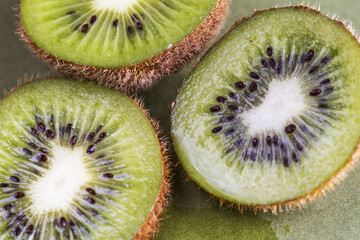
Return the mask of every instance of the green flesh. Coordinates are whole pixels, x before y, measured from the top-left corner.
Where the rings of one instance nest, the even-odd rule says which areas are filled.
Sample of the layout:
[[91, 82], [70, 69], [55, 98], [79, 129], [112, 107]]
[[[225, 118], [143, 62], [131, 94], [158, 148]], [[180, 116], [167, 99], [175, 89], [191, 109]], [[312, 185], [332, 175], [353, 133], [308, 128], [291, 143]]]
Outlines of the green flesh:
[[[13, 239], [16, 234], [19, 239], [35, 239], [39, 230], [40, 239], [132, 239], [150, 213], [158, 195], [162, 179], [162, 157], [156, 135], [149, 121], [140, 108], [130, 99], [112, 90], [83, 82], [56, 79], [36, 81], [25, 85], [6, 97], [0, 105], [0, 129], [2, 133], [0, 140], [0, 192], [0, 200], [2, 205], [0, 225], [1, 239]], [[53, 149], [60, 146], [69, 150], [80, 149], [90, 177], [80, 188], [69, 209], [34, 215], [31, 209], [33, 202], [29, 195], [34, 183], [42, 179], [54, 163]], [[45, 133], [38, 132], [38, 136], [32, 133], [41, 122], [55, 133], [54, 139], [50, 140]], [[37, 156], [42, 154], [40, 147], [47, 149], [47, 161], [43, 163], [37, 160]], [[76, 145], [70, 145], [71, 136], [78, 136]], [[23, 192], [25, 196], [18, 199], [13, 198], [16, 192]], [[97, 149], [89, 155], [87, 149], [92, 144]], [[96, 190], [96, 196], [86, 192], [87, 187]], [[19, 183], [10, 180], [10, 176], [18, 176]], [[60, 227], [62, 216], [66, 221], [66, 227]], [[96, 133], [93, 139], [88, 141], [89, 132]], [[96, 143], [102, 133], [107, 133], [103, 140]], [[113, 178], [104, 178], [105, 173], [113, 173]], [[25, 231], [33, 224], [33, 230], [30, 234]], [[12, 208], [7, 210], [3, 206], [13, 204]], [[94, 200], [96, 204], [90, 204], [89, 196]], [[26, 214], [21, 221], [15, 219], [20, 216]], [[32, 156], [26, 153], [24, 149], [31, 150]], [[66, 128], [70, 122], [73, 128]], [[75, 223], [70, 228], [70, 220]], [[35, 142], [37, 149], [32, 146]]]
[[[122, 12], [96, 9], [92, 1], [84, 0], [58, 0], [50, 2], [46, 0], [21, 0], [21, 13], [22, 23], [28, 35], [40, 48], [57, 57], [78, 64], [112, 68], [127, 66], [144, 61], [161, 53], [182, 40], [202, 23], [215, 6], [217, 0], [170, 0], [166, 1], [154, 0], [138, 0], [136, 4]], [[82, 28], [87, 23], [89, 27], [87, 33], [82, 33]], [[96, 21], [92, 24], [90, 22], [93, 15], [97, 17]], [[113, 26], [114, 20], [118, 20], [117, 27]], [[141, 30], [137, 26], [138, 22], [142, 25]], [[137, 20], [133, 20], [133, 14]]]
[[[358, 42], [344, 27], [321, 15], [302, 8], [287, 8], [258, 13], [235, 28], [205, 55], [185, 83], [176, 100], [172, 116], [172, 133], [177, 153], [187, 172], [200, 186], [215, 196], [235, 203], [251, 205], [274, 204], [301, 197], [315, 189], [332, 177], [347, 162], [359, 141], [360, 129], [353, 127], [360, 124], [360, 100], [357, 96], [360, 89], [360, 50]], [[271, 82], [275, 79], [285, 80], [295, 78], [300, 79], [301, 90], [305, 95], [306, 109], [293, 117], [288, 123], [297, 126], [296, 131], [290, 134], [269, 130], [249, 136], [241, 114], [262, 104]], [[254, 97], [245, 97], [251, 82], [257, 82], [258, 89], [252, 93]], [[314, 58], [308, 61], [301, 62], [301, 56], [310, 50], [314, 51]], [[231, 114], [236, 117], [235, 122], [218, 122]], [[237, 89], [234, 84], [241, 81], [248, 86], [244, 89]], [[227, 98], [227, 103], [220, 103], [215, 100], [219, 95]], [[261, 79], [255, 80], [250, 77], [249, 72], [257, 72]], [[308, 94], [315, 89], [319, 89], [323, 92], [315, 97]], [[220, 106], [220, 111], [213, 113], [208, 109], [213, 106]], [[235, 93], [239, 100], [233, 100], [228, 95], [229, 91]], [[240, 110], [234, 111], [229, 109], [230, 103], [237, 105]], [[276, 63], [275, 69], [270, 68], [269, 63], [272, 57]], [[279, 64], [279, 57], [283, 58], [281, 72], [277, 72]], [[271, 136], [271, 148], [267, 147], [266, 136]], [[215, 127], [223, 127], [219, 133], [211, 133]], [[234, 134], [226, 136], [225, 133], [231, 129], [237, 130]], [[274, 54], [269, 58], [267, 51], [270, 45]], [[259, 141], [257, 147], [253, 147], [252, 141], [256, 137]], [[273, 143], [275, 134], [280, 139], [277, 146]], [[312, 66], [320, 66], [314, 73], [309, 73]], [[272, 157], [267, 158], [268, 149], [272, 149]], [[266, 69], [261, 63], [264, 58], [268, 64]], [[331, 79], [331, 83], [321, 84], [327, 78]], [[325, 64], [321, 62], [327, 56], [330, 60]], [[281, 149], [282, 142], [286, 150]], [[294, 147], [299, 142], [301, 147]], [[244, 156], [246, 148], [249, 152]], [[242, 139], [239, 145], [235, 143]], [[255, 151], [255, 156], [250, 155]], [[254, 102], [248, 101], [253, 98]]]

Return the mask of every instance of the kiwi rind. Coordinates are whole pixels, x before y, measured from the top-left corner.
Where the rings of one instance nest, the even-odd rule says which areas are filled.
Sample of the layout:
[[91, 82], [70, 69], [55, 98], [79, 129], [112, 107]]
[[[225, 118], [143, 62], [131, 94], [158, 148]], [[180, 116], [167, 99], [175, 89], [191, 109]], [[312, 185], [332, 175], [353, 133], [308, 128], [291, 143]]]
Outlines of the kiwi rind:
[[[144, 107], [143, 101], [136, 98], [132, 96], [133, 97], [127, 97], [131, 100], [136, 104], [143, 113], [150, 123], [152, 127], [156, 137], [158, 140], [158, 146], [162, 159], [162, 176], [160, 189], [155, 202], [150, 213], [139, 229], [136, 234], [132, 239], [135, 240], [144, 240], [151, 239], [157, 231], [160, 225], [160, 221], [162, 220], [162, 215], [163, 213], [169, 205], [170, 196], [171, 192], [172, 179], [171, 171], [172, 173], [172, 166], [169, 160], [169, 142], [167, 137], [163, 135], [162, 130], [158, 122], [150, 116], [149, 110]], [[37, 77], [38, 78], [25, 77], [23, 81], [18, 81], [17, 86], [12, 88], [8, 91], [5, 91], [5, 95], [4, 98], [0, 99], [0, 103], [13, 92], [25, 85], [31, 83], [35, 81], [40, 81], [46, 79], [54, 79], [49, 76], [47, 78]]]
[[21, 15], [21, 3], [19, 7], [19, 22], [17, 32], [22, 40], [27, 44], [28, 48], [46, 63], [50, 68], [63, 74], [68, 77], [94, 82], [112, 88], [126, 92], [135, 91], [139, 89], [145, 89], [150, 87], [161, 79], [172, 73], [179, 71], [183, 67], [206, 49], [214, 38], [218, 35], [224, 23], [231, 0], [218, 0], [217, 4], [207, 18], [184, 39], [167, 50], [145, 61], [124, 67], [116, 68], [109, 68], [84, 65], [58, 58], [43, 50], [30, 38], [23, 26]]
[[[255, 205], [238, 204], [214, 195], [209, 191], [210, 199], [218, 202], [220, 206], [237, 210], [242, 213], [245, 211], [249, 211], [265, 213], [270, 212], [275, 215], [283, 212], [295, 210], [300, 210], [308, 204], [324, 196], [329, 192], [334, 190], [337, 186], [343, 182], [349, 173], [358, 166], [360, 157], [360, 142], [358, 144], [345, 164], [329, 179], [312, 191], [303, 196], [282, 202], [275, 203], [273, 204]], [[299, 9], [311, 12], [315, 14], [323, 16], [347, 30], [360, 46], [360, 40], [355, 35], [351, 26], [346, 25], [336, 17], [332, 17], [323, 14], [317, 9], [308, 6], [300, 5], [295, 5], [293, 6], [277, 7], [261, 10], [257, 10], [250, 16], [246, 16], [235, 22], [228, 32], [225, 34], [209, 49], [203, 54], [205, 55], [228, 35], [229, 35], [232, 30], [245, 22], [263, 12], [287, 8]], [[179, 154], [179, 152], [174, 141], [174, 124], [172, 119], [171, 121], [171, 131], [175, 152]], [[207, 191], [199, 182], [188, 173], [188, 179], [197, 183], [199, 187]], [[174, 109], [177, 103], [176, 100], [171, 105], [171, 120], [173, 117]], [[185, 79], [177, 93], [180, 94], [184, 87], [186, 81]], [[192, 67], [192, 71], [197, 67], [201, 59], [198, 59]], [[179, 162], [184, 168], [186, 172], [189, 172], [185, 164], [180, 160]]]

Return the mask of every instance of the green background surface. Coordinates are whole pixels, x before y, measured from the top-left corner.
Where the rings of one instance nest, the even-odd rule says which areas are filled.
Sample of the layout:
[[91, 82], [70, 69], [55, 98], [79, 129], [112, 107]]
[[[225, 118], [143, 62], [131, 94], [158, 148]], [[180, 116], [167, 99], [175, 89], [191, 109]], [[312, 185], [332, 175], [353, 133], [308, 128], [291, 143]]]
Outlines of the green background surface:
[[[360, 171], [359, 167], [349, 175], [345, 182], [340, 185], [335, 191], [328, 193], [326, 197], [310, 204], [301, 211], [297, 210], [277, 215], [246, 212], [242, 214], [234, 210], [219, 207], [218, 203], [210, 199], [209, 195], [198, 187], [191, 181], [187, 180], [186, 175], [181, 166], [177, 165], [174, 172], [174, 184], [171, 205], [165, 215], [159, 232], [154, 239], [159, 240], [193, 240], [202, 239], [206, 240], [221, 239], [231, 240], [240, 239], [317, 239], [335, 240], [340, 239], [360, 239]], [[0, 26], [3, 31], [0, 37], [0, 89], [9, 90], [17, 85], [18, 81], [27, 76], [46, 76], [50, 73], [53, 77], [57, 75], [49, 71], [48, 67], [28, 51], [15, 33], [17, 20], [14, 8], [19, 4], [19, 0], [1, 0], [0, 17]], [[169, 106], [175, 98], [177, 89], [181, 86], [182, 81], [189, 74], [189, 66], [180, 72], [162, 80], [158, 85], [149, 90], [141, 91], [138, 96], [144, 99], [146, 108], [150, 108], [152, 117], [159, 121], [167, 135], [170, 131], [170, 111]], [[312, 6], [316, 3], [321, 2], [321, 12], [335, 14], [345, 20], [351, 20], [355, 29], [360, 29], [360, 5], [359, 0], [324, 0], [322, 1], [309, 1]], [[244, 16], [249, 15], [256, 9], [262, 9], [287, 4], [291, 1], [259, 0], [233, 0], [223, 33], [227, 31], [234, 22]], [[178, 160], [172, 152], [172, 161], [177, 164]], [[292, 0], [291, 4], [298, 4], [304, 2]], [[0, 95], [3, 98], [3, 91]]]

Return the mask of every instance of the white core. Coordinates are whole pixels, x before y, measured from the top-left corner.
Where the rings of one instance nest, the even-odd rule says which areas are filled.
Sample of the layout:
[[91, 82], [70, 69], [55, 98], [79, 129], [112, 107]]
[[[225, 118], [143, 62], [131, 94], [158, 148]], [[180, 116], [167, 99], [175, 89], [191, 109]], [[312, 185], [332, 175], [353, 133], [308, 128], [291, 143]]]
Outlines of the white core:
[[70, 149], [54, 146], [53, 151], [53, 156], [50, 169], [36, 182], [31, 187], [29, 195], [33, 203], [31, 207], [34, 212], [41, 214], [68, 209], [80, 190], [80, 187], [86, 183], [90, 178], [90, 176], [86, 169], [84, 161], [84, 154], [85, 150], [81, 148]]
[[270, 130], [278, 132], [283, 131], [286, 126], [291, 123], [290, 121], [301, 112], [306, 109], [306, 95], [301, 91], [301, 87], [298, 79], [293, 78], [291, 79], [287, 79], [279, 80], [275, 79], [270, 83], [268, 92], [264, 99], [262, 104], [250, 110], [243, 113], [242, 116], [244, 123], [248, 128], [248, 134], [254, 135], [257, 133], [266, 132]]
[[94, 0], [93, 3], [95, 8], [99, 10], [109, 10], [117, 12], [121, 12], [127, 9], [134, 4], [138, 2], [138, 0]]

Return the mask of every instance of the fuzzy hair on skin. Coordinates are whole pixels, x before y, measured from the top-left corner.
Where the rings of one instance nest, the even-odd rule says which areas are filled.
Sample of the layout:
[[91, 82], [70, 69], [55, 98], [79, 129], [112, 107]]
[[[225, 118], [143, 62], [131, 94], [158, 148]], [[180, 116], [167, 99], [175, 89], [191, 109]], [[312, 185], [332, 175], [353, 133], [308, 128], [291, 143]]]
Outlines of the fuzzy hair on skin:
[[94, 82], [112, 88], [126, 92], [130, 92], [151, 87], [153, 85], [161, 79], [179, 70], [205, 50], [220, 31], [224, 23], [231, 0], [218, 0], [216, 6], [205, 20], [184, 39], [169, 49], [143, 62], [129, 66], [117, 68], [107, 68], [83, 65], [61, 59], [54, 56], [38, 47], [29, 36], [23, 26], [21, 15], [21, 4], [19, 7], [19, 24], [17, 32], [21, 39], [27, 44], [28, 48], [46, 63], [50, 68], [63, 74], [68, 77]]
[[[247, 205], [234, 203], [224, 199], [222, 199], [210, 194], [210, 199], [219, 202], [220, 207], [235, 209], [242, 213], [245, 211], [253, 211], [255, 214], [259, 212], [264, 213], [270, 212], [275, 215], [283, 212], [296, 210], [296, 209], [300, 210], [308, 204], [320, 198], [336, 188], [340, 183], [344, 181], [347, 176], [352, 170], [358, 166], [360, 158], [360, 143], [359, 143], [345, 165], [339, 170], [329, 179], [311, 192], [298, 198], [283, 202], [265, 205]], [[336, 15], [332, 17], [323, 14], [319, 11], [320, 5], [315, 5], [316, 9], [309, 6], [300, 5], [286, 6], [278, 7], [278, 6], [265, 10], [255, 10], [251, 17], [246, 16], [235, 22], [228, 32], [221, 37], [218, 41], [219, 42], [223, 39], [236, 27], [256, 15], [264, 11], [273, 10], [281, 8], [295, 8], [304, 9], [327, 17], [337, 24], [339, 24], [345, 28], [354, 38], [360, 46], [359, 38], [354, 33], [354, 29], [352, 28], [352, 24], [344, 24]], [[177, 102], [173, 102], [170, 106], [172, 117], [173, 109]], [[179, 94], [187, 80], [185, 79], [180, 89], [177, 90]], [[200, 61], [200, 59], [193, 65], [192, 69], [194, 69]], [[195, 181], [188, 175], [189, 180]], [[177, 147], [174, 144], [175, 152]], [[204, 189], [200, 186], [199, 184], [199, 189]], [[217, 44], [215, 43], [212, 48]], [[182, 165], [181, 161], [178, 162]]]
[[[161, 153], [163, 166], [162, 173], [163, 171], [161, 186], [156, 200], [151, 211], [146, 219], [136, 234], [132, 239], [135, 240], [147, 240], [151, 238], [157, 231], [160, 225], [160, 221], [162, 220], [162, 214], [168, 206], [171, 195], [172, 169], [171, 164], [169, 160], [169, 154], [168, 150], [169, 142], [167, 137], [163, 135], [163, 131], [157, 121], [150, 117], [149, 111], [144, 108], [144, 104], [142, 100], [137, 99], [133, 96], [129, 97], [142, 111], [151, 124], [155, 134], [158, 140], [159, 145], [159, 149]], [[44, 79], [51, 78], [49, 74], [46, 78], [42, 75], [38, 74], [36, 78], [24, 76], [24, 80], [17, 80], [17, 86], [12, 88], [8, 91], [4, 90], [5, 94], [4, 98], [8, 97], [11, 93], [15, 91], [19, 88], [25, 85], [38, 80]], [[0, 98], [0, 105], [2, 101]]]

